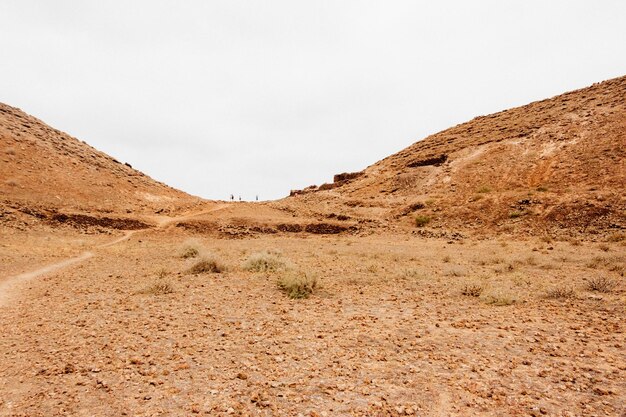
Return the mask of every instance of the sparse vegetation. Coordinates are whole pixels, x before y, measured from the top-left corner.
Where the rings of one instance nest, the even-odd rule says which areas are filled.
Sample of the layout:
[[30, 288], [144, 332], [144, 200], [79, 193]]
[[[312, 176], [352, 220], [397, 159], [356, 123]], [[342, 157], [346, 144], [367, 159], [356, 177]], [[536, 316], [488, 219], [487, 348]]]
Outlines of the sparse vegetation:
[[597, 277], [593, 278], [588, 281], [586, 286], [587, 290], [592, 291], [605, 293], [609, 293], [613, 291], [617, 286], [617, 282], [614, 280], [604, 276], [600, 276], [602, 277]]
[[492, 188], [488, 186], [480, 186], [482, 187], [478, 188], [476, 192], [481, 194], [488, 193], [492, 191]]
[[407, 269], [403, 271], [402, 272], [400, 276], [401, 278], [415, 280], [423, 278], [427, 276], [427, 275], [423, 270], [412, 268], [414, 269]]
[[506, 306], [514, 304], [518, 301], [516, 298], [510, 294], [502, 292], [494, 292], [496, 293], [489, 294], [483, 297], [483, 301], [487, 304], [497, 306]]
[[596, 256], [586, 263], [586, 267], [592, 269], [596, 269], [599, 267], [603, 267], [609, 271], [618, 273], [623, 276], [626, 269], [623, 257], [616, 256], [610, 257]]
[[477, 284], [465, 284], [461, 290], [461, 294], [465, 296], [472, 297], [480, 297], [484, 289], [483, 285]]
[[597, 247], [601, 250], [605, 252], [608, 252], [610, 249], [609, 245], [602, 243]]
[[444, 271], [444, 275], [449, 276], [456, 277], [460, 277], [466, 275], [466, 272], [464, 268], [460, 266], [451, 266]]
[[512, 219], [521, 217], [524, 213], [521, 211], [513, 211], [509, 213], [509, 218], [513, 218]]
[[200, 255], [200, 251], [201, 249], [200, 244], [196, 241], [195, 241], [190, 240], [185, 242], [181, 250], [180, 255], [183, 259], [194, 258]]
[[140, 294], [157, 295], [164, 295], [169, 294], [174, 292], [174, 287], [170, 282], [166, 281], [159, 280], [151, 285], [137, 292]]
[[224, 271], [224, 266], [215, 257], [209, 256], [203, 256], [194, 263], [188, 271], [193, 274], [212, 273], [220, 273]]
[[314, 275], [303, 271], [287, 270], [282, 272], [277, 281], [277, 286], [290, 298], [295, 299], [308, 298], [316, 288], [318, 284], [317, 279]]
[[246, 259], [242, 265], [242, 269], [253, 272], [273, 272], [285, 268], [286, 264], [279, 252], [273, 251], [264, 251], [262, 252], [258, 252], [251, 255]]
[[617, 232], [608, 236], [607, 241], [615, 243], [625, 241], [626, 239], [626, 233], [623, 233]]
[[419, 215], [415, 216], [415, 225], [418, 227], [423, 227], [428, 224], [431, 220], [432, 219], [428, 216], [424, 215]]
[[539, 192], [544, 192], [548, 191], [548, 188], [545, 186], [539, 186], [535, 189]]
[[576, 294], [573, 288], [569, 287], [562, 286], [558, 286], [550, 289], [545, 293], [545, 298], [552, 299], [572, 299], [576, 298]]

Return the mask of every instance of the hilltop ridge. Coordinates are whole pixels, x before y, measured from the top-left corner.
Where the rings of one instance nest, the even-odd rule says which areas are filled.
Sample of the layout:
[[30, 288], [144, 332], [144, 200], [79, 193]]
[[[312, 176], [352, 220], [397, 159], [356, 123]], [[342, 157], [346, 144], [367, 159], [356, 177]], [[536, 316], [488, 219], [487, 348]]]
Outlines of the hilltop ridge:
[[[624, 187], [626, 180], [626, 77], [619, 77], [551, 98], [485, 116], [478, 117], [425, 138], [394, 154], [379, 161], [360, 172], [336, 175], [333, 183], [292, 192], [292, 203], [305, 200], [307, 205], [320, 201], [328, 201], [336, 211], [343, 207], [354, 215], [372, 216], [388, 220], [401, 219], [401, 224], [408, 225], [412, 220], [412, 213], [429, 218], [428, 226], [438, 228], [461, 228], [483, 231], [547, 233], [600, 233], [626, 229]], [[376, 210], [362, 210], [360, 206], [377, 206]]]

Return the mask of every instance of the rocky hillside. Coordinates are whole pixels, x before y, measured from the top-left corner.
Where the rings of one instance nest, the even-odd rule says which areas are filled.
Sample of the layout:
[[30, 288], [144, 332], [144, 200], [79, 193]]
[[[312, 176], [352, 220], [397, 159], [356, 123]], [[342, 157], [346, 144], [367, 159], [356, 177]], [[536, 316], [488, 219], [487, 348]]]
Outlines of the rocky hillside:
[[330, 210], [340, 210], [342, 206], [356, 216], [368, 216], [413, 227], [416, 217], [424, 228], [458, 228], [483, 232], [594, 234], [620, 233], [626, 229], [626, 77], [620, 77], [552, 98], [486, 116], [481, 116], [423, 139], [357, 173], [336, 175], [333, 183], [292, 192], [291, 205], [304, 201], [308, 207], [323, 200]]
[[[34, 217], [44, 217], [52, 213], [122, 214], [126, 216], [140, 214], [168, 213], [195, 203], [198, 199], [154, 180], [133, 168], [50, 126], [16, 108], [0, 103], [0, 220], [7, 220], [20, 213], [29, 213]], [[72, 220], [90, 223], [89, 216]]]

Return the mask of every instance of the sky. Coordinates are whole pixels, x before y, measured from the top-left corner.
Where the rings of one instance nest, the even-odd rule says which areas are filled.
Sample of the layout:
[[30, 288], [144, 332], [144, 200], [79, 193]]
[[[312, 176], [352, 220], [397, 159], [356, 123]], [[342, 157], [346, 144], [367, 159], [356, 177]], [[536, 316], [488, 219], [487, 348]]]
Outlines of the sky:
[[245, 200], [282, 198], [291, 190], [331, 181], [335, 173], [358, 171], [428, 135], [479, 116], [517, 106], [626, 74], [626, 2], [622, 0], [437, 1], [259, 0], [137, 0], [131, 1], [0, 0], [0, 102], [15, 106], [163, 182], [199, 197], [225, 200], [232, 194]]

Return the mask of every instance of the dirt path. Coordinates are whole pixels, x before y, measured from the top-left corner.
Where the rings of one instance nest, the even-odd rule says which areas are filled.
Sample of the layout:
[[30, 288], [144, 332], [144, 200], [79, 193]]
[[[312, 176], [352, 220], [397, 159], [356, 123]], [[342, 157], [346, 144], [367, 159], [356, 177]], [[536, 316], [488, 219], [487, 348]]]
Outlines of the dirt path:
[[[78, 255], [43, 267], [8, 278], [0, 282], [0, 307], [8, 304], [15, 295], [18, 286], [24, 283], [39, 277], [50, 274], [67, 267], [84, 261], [93, 257], [94, 253], [92, 251], [113, 246], [128, 240], [134, 235], [151, 229], [128, 231], [122, 236], [110, 242], [95, 247]], [[156, 229], [163, 229], [175, 222], [187, 219], [217, 211], [226, 208], [229, 204], [221, 204], [214, 208], [171, 218], [167, 217], [160, 217], [156, 219]]]

